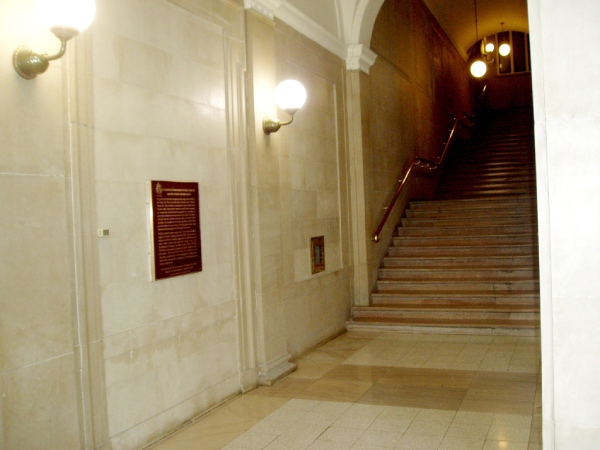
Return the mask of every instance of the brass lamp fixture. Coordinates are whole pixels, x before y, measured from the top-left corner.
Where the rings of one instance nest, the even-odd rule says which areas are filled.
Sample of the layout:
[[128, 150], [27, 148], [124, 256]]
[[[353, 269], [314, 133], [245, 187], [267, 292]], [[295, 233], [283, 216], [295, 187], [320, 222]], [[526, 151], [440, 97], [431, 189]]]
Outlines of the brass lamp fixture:
[[292, 123], [294, 115], [304, 104], [306, 100], [306, 91], [303, 85], [299, 82], [295, 80], [285, 80], [278, 85], [275, 92], [275, 101], [279, 108], [287, 112], [291, 117], [289, 121], [283, 122], [276, 118], [264, 117], [263, 122], [263, 132], [268, 135], [279, 130], [281, 126], [288, 125]]
[[487, 70], [487, 64], [484, 58], [485, 50], [484, 46], [484, 42], [479, 40], [478, 35], [478, 25], [477, 4], [476, 0], [474, 0], [475, 32], [476, 30], [476, 42], [469, 52], [469, 61], [470, 71], [472, 75], [477, 78], [481, 78], [486, 74]]
[[470, 71], [473, 76], [479, 78], [486, 74], [488, 65], [494, 62], [494, 58], [489, 55], [493, 52], [495, 47], [493, 42], [488, 41], [486, 37], [477, 42], [470, 50], [469, 53]]
[[477, 78], [481, 78], [486, 74], [487, 70], [487, 62], [484, 57], [484, 54], [481, 49], [483, 45], [483, 41], [478, 41], [473, 47], [470, 54], [470, 61], [471, 59], [470, 67], [470, 71], [473, 76]]
[[[499, 46], [498, 51], [501, 56], [506, 56], [510, 54], [511, 48], [509, 43], [504, 42]], [[501, 22], [501, 24], [503, 35], [504, 33], [504, 22]]]
[[13, 54], [13, 65], [17, 73], [23, 78], [29, 80], [46, 71], [50, 61], [56, 60], [62, 57], [66, 50], [67, 42], [89, 26], [95, 14], [95, 0], [36, 0], [36, 14], [41, 22], [45, 24], [50, 30], [61, 42], [60, 50], [55, 55], [48, 55], [45, 51], [24, 45], [17, 48]]

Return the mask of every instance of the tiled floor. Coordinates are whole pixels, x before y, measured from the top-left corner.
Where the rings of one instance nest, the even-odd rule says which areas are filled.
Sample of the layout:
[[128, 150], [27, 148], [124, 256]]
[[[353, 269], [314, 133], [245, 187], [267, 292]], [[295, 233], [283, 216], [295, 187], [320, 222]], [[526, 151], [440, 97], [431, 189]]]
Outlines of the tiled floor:
[[230, 449], [324, 449], [497, 450], [541, 450], [541, 394], [539, 338], [531, 337], [373, 333], [349, 332], [297, 360], [298, 370], [272, 387], [262, 387], [235, 398], [154, 446], [152, 450]]

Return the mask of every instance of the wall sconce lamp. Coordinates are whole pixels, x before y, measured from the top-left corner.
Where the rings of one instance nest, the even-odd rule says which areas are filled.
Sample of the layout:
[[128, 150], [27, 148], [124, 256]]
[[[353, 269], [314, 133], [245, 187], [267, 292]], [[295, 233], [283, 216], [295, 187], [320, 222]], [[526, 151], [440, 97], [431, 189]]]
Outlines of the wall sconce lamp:
[[16, 71], [22, 78], [31, 79], [46, 71], [50, 61], [56, 60], [62, 57], [66, 50], [67, 41], [74, 37], [89, 26], [95, 14], [95, 0], [36, 0], [36, 14], [41, 22], [48, 27], [53, 34], [61, 41], [61, 49], [54, 55], [48, 55], [42, 50], [23, 45], [17, 48], [13, 54], [13, 65]]
[[288, 125], [292, 123], [294, 115], [304, 104], [306, 100], [306, 91], [303, 85], [299, 82], [295, 80], [285, 80], [278, 85], [275, 92], [275, 101], [279, 108], [287, 112], [291, 117], [289, 121], [283, 122], [276, 118], [264, 117], [263, 122], [263, 132], [268, 135], [279, 130], [281, 126]]

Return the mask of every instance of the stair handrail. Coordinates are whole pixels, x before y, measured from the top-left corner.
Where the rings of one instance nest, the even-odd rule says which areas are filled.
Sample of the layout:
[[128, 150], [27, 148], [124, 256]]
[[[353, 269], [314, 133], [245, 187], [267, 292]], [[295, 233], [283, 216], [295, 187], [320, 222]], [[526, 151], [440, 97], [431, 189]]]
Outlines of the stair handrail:
[[452, 127], [449, 131], [448, 137], [443, 145], [443, 150], [439, 156], [437, 157], [435, 162], [429, 160], [418, 156], [414, 157], [403, 179], [397, 181], [400, 183], [387, 207], [384, 207], [384, 214], [372, 238], [372, 240], [376, 243], [380, 242], [381, 233], [394, 206], [414, 167], [417, 166], [434, 171], [438, 169], [442, 164], [454, 137], [456, 129], [463, 119], [467, 119], [472, 123], [474, 119], [470, 115], [463, 111], [454, 117], [454, 122]]

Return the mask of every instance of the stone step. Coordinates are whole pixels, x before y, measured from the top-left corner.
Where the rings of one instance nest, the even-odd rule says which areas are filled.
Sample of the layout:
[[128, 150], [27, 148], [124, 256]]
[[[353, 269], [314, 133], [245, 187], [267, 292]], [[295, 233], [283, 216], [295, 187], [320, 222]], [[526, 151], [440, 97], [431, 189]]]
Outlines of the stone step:
[[474, 139], [470, 141], [462, 148], [452, 154], [452, 159], [455, 160], [463, 157], [480, 156], [493, 156], [499, 154], [515, 155], [521, 157], [527, 157], [534, 154], [534, 143], [532, 139], [527, 137], [503, 141], [486, 139]]
[[512, 152], [516, 149], [522, 150], [522, 155], [527, 155], [531, 153], [535, 144], [534, 139], [530, 136], [516, 136], [511, 139], [485, 138], [475, 138], [470, 141], [467, 141], [467, 145], [456, 153], [460, 156], [465, 155], [485, 155], [490, 153], [499, 152], [508, 153]]
[[485, 190], [481, 189], [466, 190], [453, 192], [439, 193], [440, 198], [452, 199], [455, 198], [483, 198], [487, 196], [508, 196], [516, 194], [514, 193], [523, 194], [536, 193], [535, 186], [533, 186], [518, 188], [508, 186], [505, 188], [489, 189]]
[[487, 282], [508, 280], [513, 281], [527, 280], [538, 281], [539, 277], [539, 271], [535, 268], [525, 265], [523, 267], [505, 268], [483, 268], [479, 267], [467, 268], [432, 268], [428, 267], [423, 269], [413, 268], [405, 268], [383, 267], [379, 268], [378, 273], [379, 280], [416, 281], [435, 282], [455, 280], [462, 281], [483, 281]]
[[397, 293], [417, 293], [427, 291], [435, 291], [440, 293], [447, 293], [451, 295], [458, 294], [462, 295], [473, 292], [487, 292], [491, 291], [497, 294], [503, 294], [509, 292], [531, 293], [536, 294], [539, 292], [539, 281], [530, 279], [526, 280], [501, 280], [487, 281], [479, 280], [475, 281], [457, 280], [432, 281], [430, 280], [417, 282], [413, 280], [409, 281], [404, 281], [389, 279], [379, 279], [377, 283], [378, 292], [380, 293], [393, 291]]
[[509, 164], [501, 164], [490, 162], [486, 164], [476, 163], [471, 164], [467, 162], [464, 162], [456, 167], [448, 164], [444, 169], [442, 182], [450, 184], [459, 181], [464, 178], [471, 178], [479, 176], [491, 176], [495, 174], [505, 173], [511, 176], [528, 175], [535, 175], [535, 167], [533, 162], [516, 162]]
[[470, 173], [461, 175], [457, 174], [451, 174], [446, 177], [445, 183], [449, 184], [460, 181], [464, 179], [475, 180], [496, 180], [504, 178], [522, 179], [527, 180], [536, 176], [529, 169], [520, 166], [516, 167], [483, 167], [478, 170], [471, 171]]
[[491, 163], [508, 167], [517, 164], [524, 164], [528, 166], [535, 161], [534, 152], [525, 146], [516, 146], [508, 150], [506, 149], [487, 148], [485, 152], [465, 152], [456, 154], [451, 161], [447, 162], [449, 167], [458, 167], [462, 164], [479, 165], [487, 165]]
[[533, 147], [534, 141], [534, 136], [531, 131], [524, 133], [517, 130], [502, 130], [489, 130], [483, 135], [475, 136], [471, 141], [477, 148], [481, 148], [482, 145], [486, 144], [502, 146], [504, 144], [509, 144], [515, 142], [529, 142]]
[[493, 319], [516, 320], [524, 320], [529, 321], [538, 319], [539, 308], [527, 305], [491, 305], [483, 303], [459, 304], [454, 304], [441, 302], [424, 305], [411, 305], [400, 308], [394, 305], [383, 305], [363, 307], [354, 307], [353, 312], [354, 318], [369, 318], [422, 319], [445, 319], [454, 321], [464, 319]]
[[389, 305], [394, 304], [425, 303], [438, 301], [473, 302], [479, 303], [484, 302], [491, 304], [528, 304], [534, 306], [539, 304], [539, 294], [528, 290], [522, 291], [516, 291], [496, 292], [487, 290], [475, 291], [466, 291], [446, 292], [419, 290], [410, 290], [396, 291], [391, 290], [387, 291], [376, 292], [372, 294], [372, 305], [385, 304]]
[[508, 270], [517, 268], [532, 267], [537, 268], [537, 255], [531, 255], [513, 256], [503, 255], [492, 257], [473, 256], [451, 257], [413, 257], [387, 256], [383, 258], [382, 263], [384, 268], [409, 268], [414, 269], [419, 268], [441, 269], [456, 268], [460, 269], [483, 268], [503, 270]]
[[439, 247], [399, 247], [393, 246], [388, 249], [388, 256], [412, 257], [463, 257], [478, 256], [483, 257], [504, 256], [519, 256], [536, 255], [538, 250], [537, 244], [524, 244], [520, 245], [459, 246]]
[[477, 133], [473, 135], [471, 139], [466, 141], [470, 144], [477, 150], [481, 149], [485, 144], [496, 145], [502, 145], [503, 143], [524, 142], [528, 142], [532, 147], [534, 144], [534, 135], [532, 134], [532, 130], [525, 132], [520, 128], [517, 128], [508, 130], [494, 129], [489, 129], [484, 132], [486, 133]]
[[531, 225], [536, 223], [536, 218], [529, 215], [514, 215], [516, 216], [498, 217], [492, 217], [488, 218], [484, 217], [469, 219], [464, 217], [456, 218], [442, 218], [438, 219], [416, 218], [405, 218], [401, 220], [402, 227], [430, 227], [437, 228], [460, 227], [476, 227], [508, 225]]
[[519, 245], [524, 244], [537, 245], [537, 234], [529, 233], [531, 234], [507, 235], [461, 236], [439, 236], [417, 237], [393, 237], [393, 246], [408, 248], [417, 246], [425, 248], [434, 247], [451, 247], [474, 246], [501, 245]]
[[486, 199], [468, 199], [446, 200], [420, 201], [411, 201], [409, 204], [411, 210], [422, 209], [446, 210], [447, 209], [493, 209], [506, 208], [510, 210], [515, 207], [527, 207], [532, 208], [535, 213], [536, 203], [536, 198], [532, 196], [523, 196], [519, 197], [515, 196], [510, 198]]
[[405, 216], [407, 218], [430, 218], [434, 219], [443, 218], [478, 218], [505, 217], [509, 212], [511, 215], [528, 216], [536, 214], [535, 209], [528, 205], [517, 205], [512, 208], [502, 207], [495, 207], [492, 205], [487, 208], [483, 207], [477, 208], [466, 208], [462, 209], [458, 208], [434, 209], [407, 209]]
[[385, 331], [404, 332], [462, 334], [504, 335], [519, 336], [539, 336], [540, 323], [539, 319], [527, 321], [523, 320], [485, 319], [462, 319], [458, 320], [438, 319], [398, 319], [382, 317], [362, 318], [353, 318], [345, 324], [348, 331], [381, 332]]
[[487, 162], [477, 161], [462, 161], [458, 163], [449, 163], [445, 166], [444, 171], [445, 180], [460, 179], [461, 176], [470, 176], [471, 174], [490, 173], [505, 171], [513, 173], [535, 173], [535, 163], [533, 159], [525, 161], [515, 160], [509, 163], [492, 161]]
[[465, 186], [460, 189], [449, 190], [449, 189], [438, 191], [437, 195], [441, 198], [451, 199], [456, 198], [481, 198], [497, 196], [507, 196], [511, 195], [515, 192], [523, 193], [524, 194], [536, 192], [536, 187], [532, 185], [528, 186], [517, 186], [508, 184], [505, 186], [499, 186], [492, 188], [484, 188], [476, 186], [470, 187]]
[[474, 182], [474, 181], [485, 182], [505, 180], [509, 179], [513, 181], [530, 181], [531, 179], [535, 179], [535, 174], [533, 174], [528, 170], [521, 167], [510, 168], [502, 167], [493, 167], [491, 168], [483, 168], [479, 170], [470, 172], [469, 174], [458, 175], [451, 175], [447, 176], [444, 182], [447, 185], [458, 183], [465, 181]]
[[500, 225], [474, 226], [462, 227], [453, 226], [423, 227], [410, 227], [406, 226], [397, 228], [397, 236], [402, 237], [416, 236], [423, 237], [446, 236], [472, 236], [497, 235], [508, 234], [513, 235], [537, 233], [537, 223], [532, 222], [524, 224]]
[[488, 189], [501, 187], [505, 189], [527, 186], [535, 186], [535, 177], [527, 176], [529, 177], [519, 176], [510, 178], [512, 179], [507, 179], [507, 177], [494, 177], [486, 176], [484, 177], [474, 177], [472, 178], [464, 177], [451, 183], [442, 184], [438, 190], [460, 190], [464, 188], [469, 188], [478, 187]]

